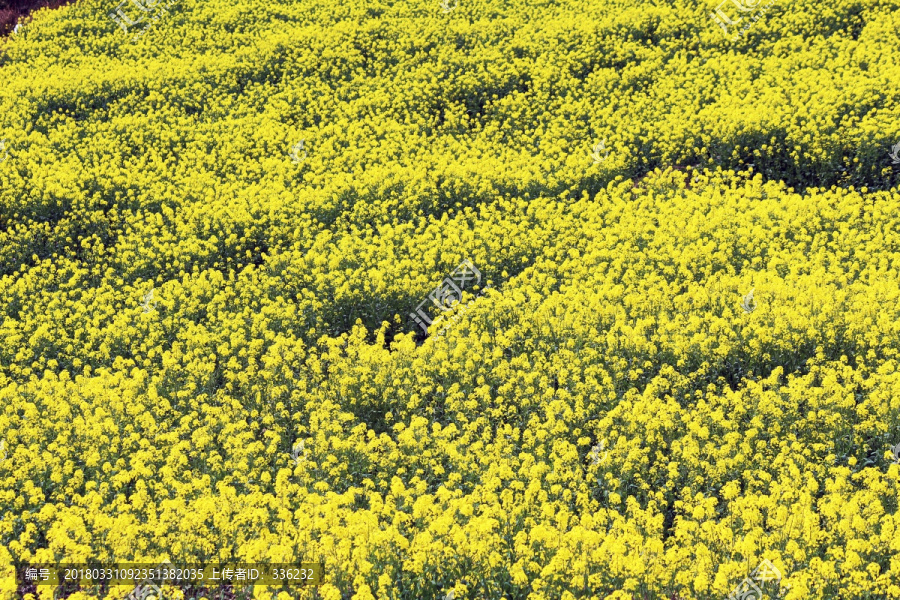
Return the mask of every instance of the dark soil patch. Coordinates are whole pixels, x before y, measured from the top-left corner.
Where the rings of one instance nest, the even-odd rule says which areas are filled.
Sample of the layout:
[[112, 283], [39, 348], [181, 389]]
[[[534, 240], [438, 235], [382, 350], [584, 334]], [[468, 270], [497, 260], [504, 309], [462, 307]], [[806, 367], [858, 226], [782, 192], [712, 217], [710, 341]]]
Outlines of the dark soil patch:
[[21, 18], [25, 17], [35, 10], [42, 8], [58, 8], [73, 1], [74, 0], [0, 0], [0, 36], [8, 36]]

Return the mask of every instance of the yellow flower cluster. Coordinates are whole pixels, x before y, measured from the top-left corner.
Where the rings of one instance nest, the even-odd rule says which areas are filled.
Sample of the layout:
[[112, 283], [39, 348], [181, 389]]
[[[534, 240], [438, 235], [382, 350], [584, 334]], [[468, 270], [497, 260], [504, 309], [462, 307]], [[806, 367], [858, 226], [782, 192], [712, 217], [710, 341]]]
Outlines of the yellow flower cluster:
[[[766, 558], [784, 575], [788, 600], [900, 598], [900, 467], [891, 451], [900, 438], [900, 180], [888, 152], [900, 139], [898, 2], [777, 3], [735, 43], [722, 36], [707, 3], [650, 6], [598, 0], [461, 0], [448, 12], [439, 0], [273, 3], [179, 2], [135, 44], [108, 15], [114, 3], [88, 0], [38, 12], [24, 33], [0, 41], [0, 135], [7, 153], [0, 172], [0, 600], [16, 598], [13, 562], [323, 562], [326, 582], [315, 590], [255, 588], [254, 598], [453, 599], [723, 598]], [[484, 278], [428, 338], [405, 316], [464, 258], [478, 266]], [[130, 590], [85, 588], [75, 600], [118, 600]], [[37, 598], [48, 600], [61, 590], [39, 586]], [[740, 306], [752, 288], [755, 310]]]

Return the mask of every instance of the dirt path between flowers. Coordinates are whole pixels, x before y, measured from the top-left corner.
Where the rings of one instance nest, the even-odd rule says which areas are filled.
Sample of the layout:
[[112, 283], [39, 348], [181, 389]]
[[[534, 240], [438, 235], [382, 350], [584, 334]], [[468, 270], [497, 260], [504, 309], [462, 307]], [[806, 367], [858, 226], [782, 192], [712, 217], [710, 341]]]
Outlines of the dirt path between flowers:
[[70, 3], [75, 0], [0, 0], [0, 36], [8, 36], [12, 31], [16, 24], [23, 20], [32, 12], [41, 8], [49, 8], [54, 9]]

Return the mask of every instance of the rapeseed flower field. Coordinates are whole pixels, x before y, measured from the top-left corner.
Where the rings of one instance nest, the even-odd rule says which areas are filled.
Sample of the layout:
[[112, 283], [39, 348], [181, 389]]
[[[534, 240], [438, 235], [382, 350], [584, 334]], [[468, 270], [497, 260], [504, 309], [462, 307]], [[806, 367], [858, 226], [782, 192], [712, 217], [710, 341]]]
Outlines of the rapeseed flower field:
[[[0, 600], [121, 600], [127, 586], [23, 586], [16, 573], [22, 563], [154, 562], [322, 563], [319, 586], [238, 589], [246, 598], [397, 599], [900, 599], [900, 0], [657, 2], [646, 0], [204, 0], [79, 0], [54, 10], [38, 10], [0, 42]], [[163, 597], [190, 600], [178, 586], [163, 586]]]

